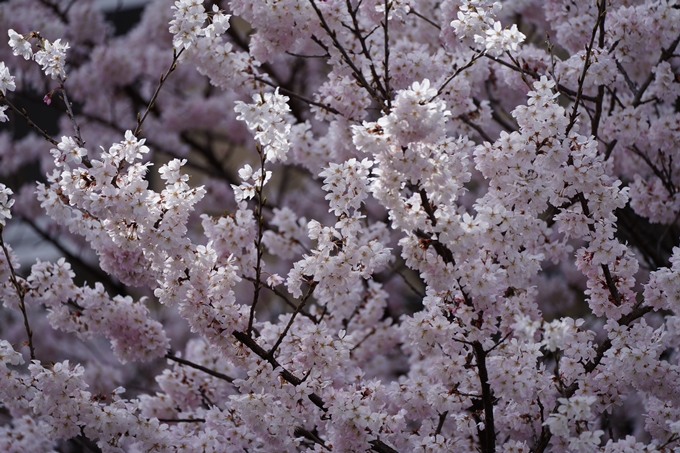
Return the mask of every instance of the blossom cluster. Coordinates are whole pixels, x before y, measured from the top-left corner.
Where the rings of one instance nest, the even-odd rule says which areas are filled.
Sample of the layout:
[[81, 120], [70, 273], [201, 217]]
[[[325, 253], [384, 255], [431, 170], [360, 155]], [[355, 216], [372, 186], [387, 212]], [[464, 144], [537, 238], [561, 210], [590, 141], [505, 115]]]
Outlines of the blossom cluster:
[[[25, 60], [32, 59], [41, 66], [44, 73], [54, 79], [58, 79], [63, 80], [66, 76], [65, 70], [66, 56], [66, 52], [69, 48], [69, 43], [62, 43], [61, 39], [57, 39], [53, 42], [39, 36], [39, 34], [31, 33], [27, 37], [18, 33], [14, 29], [9, 29], [8, 33], [10, 38], [9, 43], [15, 56], [22, 56]], [[34, 53], [30, 41], [34, 37], [39, 40], [38, 51]]]
[[525, 37], [518, 29], [515, 23], [508, 29], [504, 29], [500, 21], [494, 19], [503, 6], [500, 2], [487, 0], [465, 0], [459, 7], [456, 20], [451, 21], [451, 25], [461, 40], [472, 37], [475, 44], [480, 45], [483, 50], [495, 56], [501, 55], [506, 51], [515, 51], [520, 43], [524, 41]]

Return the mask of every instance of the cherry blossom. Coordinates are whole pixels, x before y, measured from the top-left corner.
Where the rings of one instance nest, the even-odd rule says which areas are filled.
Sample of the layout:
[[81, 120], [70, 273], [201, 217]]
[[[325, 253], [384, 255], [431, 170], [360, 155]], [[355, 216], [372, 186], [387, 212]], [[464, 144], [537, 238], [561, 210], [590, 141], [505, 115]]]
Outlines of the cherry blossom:
[[8, 29], [8, 34], [10, 38], [9, 45], [13, 50], [13, 54], [16, 56], [20, 55], [27, 60], [32, 58], [33, 54], [31, 45], [29, 40], [12, 29]]
[[4, 62], [0, 62], [0, 92], [5, 96], [7, 91], [14, 91], [16, 88], [14, 77], [10, 75], [8, 68], [5, 66]]

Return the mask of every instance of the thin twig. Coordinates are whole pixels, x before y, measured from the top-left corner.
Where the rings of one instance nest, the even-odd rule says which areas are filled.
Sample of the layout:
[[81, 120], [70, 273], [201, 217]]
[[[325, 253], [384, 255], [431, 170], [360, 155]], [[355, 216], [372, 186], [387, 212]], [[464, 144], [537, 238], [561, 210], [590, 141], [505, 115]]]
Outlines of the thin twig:
[[[299, 310], [300, 314], [306, 317], [312, 321], [317, 325], [319, 321], [316, 316], [313, 315], [304, 310], [299, 309], [299, 305], [297, 305], [293, 302], [281, 291], [276, 288], [271, 286], [266, 285], [262, 288], [267, 288], [280, 298], [290, 307], [294, 310]], [[246, 276], [242, 276], [242, 278], [252, 283], [256, 282], [254, 278]]]
[[400, 276], [403, 281], [413, 292], [416, 295], [421, 298], [421, 299], [426, 297], [425, 293], [417, 289], [406, 277], [400, 270], [395, 267], [392, 267], [392, 270], [395, 274]]
[[173, 60], [168, 70], [161, 75], [159, 83], [149, 102], [143, 115], [138, 115], [137, 123], [134, 134], [137, 137], [142, 133], [142, 126], [146, 118], [155, 105], [155, 102], [164, 84], [172, 72], [176, 69], [179, 58], [186, 48], [183, 48], [178, 52], [173, 48]]
[[194, 368], [219, 379], [221, 379], [231, 383], [234, 381], [234, 378], [208, 368], [185, 359], [177, 357], [169, 352], [165, 356], [166, 359], [171, 360], [184, 365]]
[[[275, 358], [271, 356], [251, 337], [242, 332], [234, 331], [232, 333], [237, 340], [247, 347], [258, 356], [269, 363], [273, 369], [281, 368], [279, 375], [286, 381], [295, 386], [302, 384], [304, 380], [299, 378], [282, 366], [278, 362]], [[327, 410], [321, 397], [315, 393], [308, 394], [308, 399], [316, 406], [325, 412], [329, 411]]]
[[279, 336], [275, 344], [267, 354], [273, 358], [276, 351], [280, 345], [290, 329], [293, 323], [296, 316], [304, 307], [311, 296], [313, 292], [317, 285], [317, 282], [312, 282], [309, 287], [308, 291], [303, 298], [300, 303], [292, 314], [283, 332]]
[[45, 131], [35, 124], [28, 116], [24, 110], [20, 110], [15, 106], [0, 92], [0, 100], [4, 102], [14, 112], [22, 118], [26, 122], [28, 126], [32, 128], [46, 140], [55, 146], [56, 146], [60, 143], [54, 139]]
[[0, 245], [4, 253], [10, 272], [10, 279], [16, 291], [19, 298], [19, 307], [23, 317], [24, 326], [27, 334], [31, 361], [36, 359], [35, 350], [32, 337], [33, 337], [26, 310], [25, 303], [25, 289], [19, 282], [14, 268], [11, 262], [10, 256], [2, 235], [4, 229], [4, 225], [0, 225]]
[[409, 9], [409, 14], [412, 14], [418, 17], [428, 23], [434, 27], [439, 30], [441, 30], [441, 28], [438, 24], [421, 14], [411, 7], [410, 11]]
[[585, 52], [586, 52], [583, 68], [578, 80], [577, 92], [569, 122], [566, 129], [565, 135], [568, 136], [570, 132], [575, 125], [578, 117], [578, 109], [581, 102], [586, 76], [591, 64], [591, 54], [595, 42], [595, 38], [601, 23], [605, 19], [606, 13], [606, 5], [604, 0], [598, 0], [598, 16], [592, 31], [589, 43], [586, 46]]
[[[516, 64], [509, 63], [503, 59], [487, 54], [483, 55], [495, 62], [514, 70], [522, 75], [528, 75], [537, 81], [541, 76], [536, 72], [529, 69], [523, 68]], [[561, 84], [557, 83], [556, 87], [560, 93], [568, 96], [575, 97], [578, 93]], [[582, 94], [581, 99], [594, 102], [596, 99], [595, 97]], [[523, 78], [523, 79], [531, 89], [531, 85]]]
[[[82, 138], [80, 127], [76, 119], [73, 111], [72, 106], [68, 98], [66, 90], [64, 86], [65, 80], [61, 79], [60, 82], [60, 86], [59, 88], [62, 94], [62, 99], [64, 102], [66, 107], [67, 115], [71, 121], [74, 129], [76, 141], [79, 147], [84, 147], [85, 143]], [[87, 159], [86, 166], [91, 169], [91, 163], [90, 165], [86, 155], [83, 160], [85, 162]]]
[[330, 55], [329, 54], [321, 55], [308, 55], [300, 54], [288, 51], [284, 52], [291, 56], [299, 58], [310, 59], [329, 59]]
[[[371, 55], [367, 45], [366, 46], [366, 41], [377, 28], [370, 31], [364, 37], [361, 33], [358, 21], [357, 14], [359, 6], [358, 4], [356, 9], [353, 9], [350, 0], [346, 0], [346, 6], [349, 14], [352, 19], [354, 29], [350, 29], [350, 30], [358, 40], [362, 50], [361, 52], [365, 57], [369, 64], [372, 79], [375, 85], [382, 95], [384, 100], [387, 102], [387, 111], [389, 111], [389, 105], [390, 97], [387, 88], [383, 86], [378, 75]], [[385, 13], [385, 20], [387, 20], [387, 15], [389, 11], [389, 6]]]
[[456, 69], [452, 75], [441, 85], [437, 92], [437, 94], [428, 101], [431, 102], [437, 97], [442, 94], [446, 86], [456, 77], [461, 73], [472, 66], [478, 59], [485, 55], [484, 52], [478, 52], [473, 55], [470, 61], [463, 66]]
[[[225, 172], [221, 167], [202, 165], [198, 163], [195, 159], [188, 159], [185, 166], [193, 168], [213, 177], [226, 179], [230, 183], [236, 183], [235, 179]], [[120, 133], [124, 133], [126, 129], [110, 121], [84, 112], [83, 116], [89, 120], [106, 126]], [[150, 146], [156, 152], [162, 153], [174, 158], [180, 159], [185, 157], [164, 147], [160, 144], [147, 139], [146, 144]], [[198, 148], [200, 145], [185, 134], [180, 134], [180, 139], [194, 148], [199, 152], [205, 156], [202, 149]]]
[[53, 11], [59, 18], [62, 22], [62, 23], [67, 24], [69, 23], [68, 18], [65, 12], [60, 11], [57, 4], [46, 0], [40, 0], [41, 3]]
[[31, 219], [23, 216], [19, 216], [20, 220], [26, 223], [40, 236], [51, 243], [55, 247], [72, 263], [77, 263], [97, 277], [99, 281], [107, 281], [116, 291], [119, 295], [126, 295], [128, 290], [120, 283], [113, 280], [111, 276], [102, 271], [99, 267], [93, 266], [71, 252], [67, 249], [55, 238], [42, 229]]
[[[586, 373], [591, 374], [601, 362], [605, 354], [612, 346], [611, 339], [607, 338], [597, 349], [594, 359], [585, 364], [584, 368]], [[544, 425], [542, 429], [539, 437], [530, 453], [543, 453], [548, 446], [552, 437], [552, 433], [547, 425]], [[621, 317], [618, 321], [619, 326], [627, 326], [634, 321], [640, 318], [652, 310], [652, 307], [646, 307], [638, 306], [630, 313]], [[579, 388], [579, 382], [575, 381], [570, 386], [566, 387], [562, 393], [568, 400]], [[560, 406], [559, 404], [554, 407], [553, 413], [557, 413]]]
[[493, 143], [494, 141], [481, 127], [469, 119], [468, 115], [463, 114], [458, 116], [458, 119], [476, 131], [482, 138], [484, 140], [488, 142]]

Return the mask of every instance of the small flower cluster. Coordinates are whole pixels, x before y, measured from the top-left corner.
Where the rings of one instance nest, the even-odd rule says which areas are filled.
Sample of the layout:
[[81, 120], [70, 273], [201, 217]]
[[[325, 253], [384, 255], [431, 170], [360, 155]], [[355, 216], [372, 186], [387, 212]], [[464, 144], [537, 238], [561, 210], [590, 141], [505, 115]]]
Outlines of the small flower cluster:
[[[222, 12], [217, 5], [213, 5], [213, 10], [211, 14], [206, 13], [202, 0], [177, 0], [172, 8], [175, 10], [174, 18], [170, 23], [170, 31], [173, 35], [173, 44], [176, 51], [187, 50], [186, 59], [192, 60], [201, 74], [208, 76], [213, 84], [225, 88], [231, 88], [241, 92], [240, 84], [251, 78], [257, 63], [251, 60], [247, 52], [234, 52], [232, 43], [223, 41], [221, 37], [230, 27], [229, 20], [231, 16]], [[208, 18], [211, 23], [203, 27]]]
[[324, 178], [324, 183], [323, 190], [327, 191], [326, 199], [329, 200], [329, 211], [333, 212], [336, 216], [344, 215], [351, 216], [356, 213], [361, 205], [368, 196], [368, 178], [373, 162], [365, 158], [360, 162], [353, 158], [341, 164], [332, 164], [318, 175]]
[[[0, 92], [4, 97], [8, 91], [13, 91], [16, 89], [15, 80], [14, 76], [11, 76], [8, 68], [6, 67], [4, 62], [0, 62]], [[7, 122], [9, 119], [5, 113], [8, 108], [7, 104], [0, 106], [0, 122]]]
[[14, 204], [15, 200], [11, 197], [13, 194], [12, 190], [8, 188], [4, 184], [0, 184], [0, 226], [6, 226], [6, 219], [12, 219], [11, 208]]
[[53, 43], [45, 39], [42, 39], [39, 46], [40, 50], [33, 55], [34, 60], [41, 66], [45, 74], [55, 80], [64, 80], [66, 77], [65, 67], [66, 59], [66, 51], [69, 47], [68, 43], [62, 44], [60, 39], [55, 40]]
[[174, 18], [170, 23], [170, 33], [174, 34], [173, 44], [176, 50], [178, 51], [184, 48], [189, 48], [201, 36], [205, 36], [209, 38], [218, 37], [228, 30], [230, 15], [225, 15], [219, 9], [217, 5], [213, 5], [213, 11], [210, 17], [212, 22], [205, 29], [201, 29], [208, 16], [203, 7], [203, 2], [198, 0], [177, 0], [172, 8], [175, 12]]
[[32, 47], [30, 42], [25, 36], [18, 33], [14, 29], [9, 29], [8, 34], [10, 39], [9, 41], [9, 45], [12, 49], [15, 56], [22, 56], [26, 60], [32, 59], [33, 54]]
[[452, 21], [450, 25], [454, 29], [457, 36], [462, 40], [474, 38], [474, 43], [479, 45], [480, 49], [494, 56], [498, 56], [507, 51], [515, 51], [520, 43], [524, 41], [525, 37], [514, 24], [508, 29], [503, 29], [501, 23], [494, 19], [502, 7], [500, 2], [488, 0], [465, 0], [459, 7], [457, 19]]
[[284, 259], [289, 259], [300, 255], [304, 250], [303, 244], [307, 237], [307, 222], [305, 217], [298, 218], [295, 214], [293, 210], [287, 207], [273, 209], [273, 217], [271, 221], [271, 225], [276, 226], [278, 230], [277, 234], [271, 230], [264, 231], [263, 242], [266, 246], [269, 252]]
[[255, 172], [249, 164], [247, 164], [239, 170], [239, 176], [243, 182], [239, 185], [232, 185], [236, 201], [239, 203], [245, 200], [252, 199], [255, 195], [257, 190], [265, 186], [267, 182], [271, 179], [272, 173], [271, 171], [264, 171], [264, 178], [261, 172]]
[[443, 102], [432, 101], [438, 94], [437, 90], [430, 86], [430, 80], [426, 79], [421, 83], [415, 82], [410, 88], [399, 92], [394, 101], [390, 114], [380, 119], [377, 124], [384, 132], [384, 138], [389, 139], [393, 137], [401, 146], [406, 146], [412, 142], [430, 142], [439, 138], [447, 116], [450, 115]]
[[14, 91], [16, 88], [15, 81], [14, 77], [10, 75], [9, 69], [6, 67], [4, 62], [0, 62], [0, 91], [3, 96], [7, 94], [7, 91]]
[[598, 451], [598, 447], [600, 443], [600, 437], [605, 433], [601, 430], [576, 432], [577, 436], [571, 434], [571, 427], [589, 423], [593, 423], [593, 414], [591, 410], [591, 406], [597, 399], [593, 396], [587, 397], [573, 397], [568, 399], [560, 398], [560, 405], [557, 414], [551, 414], [545, 423], [551, 430], [553, 434], [566, 441], [568, 450], [582, 452], [593, 452]]
[[680, 270], [680, 248], [675, 247], [671, 259], [670, 257], [671, 268], [662, 268], [651, 273], [649, 282], [645, 286], [644, 293], [645, 299], [649, 304], [657, 309], [664, 309], [676, 312], [680, 306], [680, 280], [679, 276]]
[[278, 89], [273, 93], [252, 96], [255, 103], [249, 105], [237, 100], [235, 110], [239, 114], [238, 119], [246, 123], [250, 131], [254, 132], [255, 140], [266, 150], [266, 161], [273, 163], [279, 161], [285, 162], [287, 158], [287, 153], [290, 148], [289, 137], [291, 126], [287, 120], [287, 114], [291, 111], [287, 103], [288, 97], [279, 94]]
[[[60, 38], [53, 42], [41, 37], [36, 33], [33, 32], [28, 35], [28, 40], [25, 35], [21, 35], [9, 28], [8, 32], [10, 39], [9, 44], [12, 49], [15, 56], [21, 55], [25, 60], [32, 59], [41, 66], [44, 73], [53, 79], [63, 81], [66, 77], [65, 67], [66, 61], [66, 52], [69, 48], [69, 43], [62, 43]], [[35, 37], [39, 38], [38, 51], [34, 53], [31, 46], [30, 39]]]
[[[248, 0], [235, 0], [229, 5], [234, 13], [247, 21], [255, 28], [262, 31], [251, 42], [251, 55], [259, 61], [263, 62], [275, 59], [279, 55], [289, 50], [293, 52], [310, 49], [305, 43], [315, 31], [320, 31], [321, 27], [317, 23], [317, 17], [313, 8], [311, 2], [299, 2], [295, 0], [284, 0], [276, 3], [262, 2], [254, 3]], [[330, 13], [328, 20], [335, 24], [339, 9], [335, 3], [327, 5], [321, 2], [317, 5]], [[320, 32], [317, 36], [325, 36]]]
[[51, 152], [55, 160], [55, 165], [58, 169], [62, 167], [68, 171], [69, 169], [67, 162], [72, 162], [77, 165], [81, 164], [83, 157], [87, 156], [87, 149], [84, 148], [78, 145], [74, 137], [63, 136], [60, 143], [58, 144], [56, 149], [52, 149]]

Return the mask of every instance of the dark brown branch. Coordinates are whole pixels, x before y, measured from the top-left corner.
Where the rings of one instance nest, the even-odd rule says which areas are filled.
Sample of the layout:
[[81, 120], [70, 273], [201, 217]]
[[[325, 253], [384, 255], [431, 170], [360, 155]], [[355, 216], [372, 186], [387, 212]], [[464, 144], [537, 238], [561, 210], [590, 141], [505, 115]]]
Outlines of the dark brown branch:
[[[510, 114], [500, 108], [500, 102], [492, 96], [489, 80], [484, 84], [489, 102], [490, 102], [492, 119], [508, 132], [517, 131], [518, 129], [518, 125], [512, 123], [514, 120]], [[482, 104], [480, 100], [473, 97], [474, 104], [479, 108]]]
[[484, 140], [493, 143], [494, 141], [481, 127], [469, 119], [468, 115], [463, 114], [458, 116], [458, 119], [476, 131], [480, 136]]
[[[598, 347], [595, 358], [584, 366], [586, 373], [590, 373], [594, 371], [603, 358], [605, 353], [612, 347], [611, 340], [608, 338], [603, 341], [603, 343]], [[638, 306], [628, 314], [623, 316], [617, 321], [620, 326], [627, 326], [634, 321], [640, 318], [646, 314], [652, 311], [652, 307], [646, 306]], [[575, 383], [568, 389], [570, 397], [578, 388], [578, 383]]]
[[252, 302], [250, 308], [249, 319], [246, 334], [251, 335], [253, 328], [254, 319], [256, 307], [259, 301], [259, 295], [263, 284], [261, 280], [262, 272], [262, 259], [264, 251], [262, 241], [264, 230], [264, 219], [262, 212], [266, 199], [263, 194], [263, 189], [266, 178], [265, 163], [266, 155], [264, 150], [258, 144], [256, 147], [260, 157], [260, 184], [255, 187], [257, 201], [257, 205], [254, 214], [257, 221], [257, 236], [255, 241], [256, 253], [255, 278], [253, 282], [254, 289]]
[[383, 35], [384, 51], [383, 72], [385, 93], [388, 109], [391, 110], [391, 90], [390, 86], [389, 63], [390, 50], [389, 43], [389, 39], [388, 26], [389, 22], [388, 18], [390, 9], [392, 6], [392, 2], [388, 0], [384, 0], [385, 14], [384, 22], [381, 22], [384, 31]]
[[488, 371], [486, 367], [486, 359], [487, 353], [480, 342], [474, 341], [472, 345], [477, 364], [478, 374], [482, 392], [481, 402], [483, 406], [484, 416], [484, 428], [479, 431], [479, 439], [482, 453], [495, 453], [496, 443], [496, 435], [494, 421], [494, 401], [493, 391], [489, 383]]
[[[601, 266], [612, 301], [616, 306], [620, 306], [622, 302], [621, 296], [615, 283], [612, 278], [608, 264], [602, 264]], [[579, 192], [577, 196], [583, 212], [586, 217], [592, 217], [587, 202], [583, 193]], [[588, 225], [590, 232], [595, 232], [595, 227], [592, 223]], [[571, 163], [571, 158], [569, 158], [569, 162]]]
[[127, 295], [127, 289], [120, 283], [115, 281], [98, 267], [85, 262], [79, 257], [67, 250], [56, 238], [51, 236], [37, 225], [33, 220], [26, 217], [20, 216], [21, 220], [29, 225], [39, 236], [48, 241], [62, 253], [66, 257], [69, 262], [78, 264], [88, 272], [90, 272], [97, 277], [99, 281], [107, 282], [110, 286], [114, 288], [119, 295]]
[[[254, 353], [271, 365], [273, 369], [281, 368], [279, 375], [286, 381], [295, 386], [300, 385], [303, 381], [279, 364], [277, 360], [266, 351], [251, 337], [242, 332], [234, 331], [232, 333], [237, 340], [249, 348]], [[324, 403], [321, 397], [314, 393], [308, 395], [309, 400], [323, 411], [327, 412], [328, 408], [325, 408]]]
[[[427, 295], [422, 291], [418, 290], [407, 278], [400, 270], [394, 267], [391, 267], [393, 273], [400, 276], [403, 282], [412, 290], [415, 295], [422, 299]], [[374, 280], [379, 281], [375, 279], [375, 277], [374, 276]]]
[[[349, 28], [353, 35], [356, 37], [360, 44], [361, 48], [361, 52], [369, 63], [369, 67], [371, 74], [372, 80], [385, 101], [387, 101], [387, 107], [389, 112], [389, 107], [390, 96], [387, 87], [383, 86], [378, 75], [373, 62], [373, 59], [366, 44], [366, 40], [376, 29], [372, 30], [365, 36], [363, 36], [360, 30], [357, 16], [358, 6], [354, 10], [350, 0], [346, 0], [346, 6], [353, 23], [353, 28]], [[387, 21], [387, 15], [389, 11], [389, 7], [387, 7], [385, 14], [385, 21]]]
[[608, 160], [611, 155], [612, 152], [618, 142], [618, 139], [614, 139], [614, 140], [606, 144], [606, 148], [604, 154], [604, 160]]
[[[603, 84], [598, 87], [598, 92], [596, 97], [595, 108], [595, 112], [591, 120], [591, 134], [596, 137], [598, 136], [599, 125], [601, 120], [603, 105], [604, 96], [605, 90]], [[607, 155], [607, 152], [604, 153]], [[608, 152], [611, 153], [611, 151]]]
[[633, 144], [629, 149], [643, 160], [657, 177], [659, 178], [670, 196], [673, 196], [677, 191], [671, 180], [667, 177], [665, 173], [656, 166], [649, 157], [638, 148], [636, 144]]
[[168, 352], [165, 356], [165, 358], [201, 371], [219, 379], [224, 380], [231, 383], [235, 380], [231, 377], [224, 374], [203, 366], [182, 358], [174, 356], [174, 355]]
[[448, 414], [448, 411], [445, 411], [439, 415], [439, 418], [437, 427], [434, 433], [435, 437], [441, 433], [444, 423]]
[[162, 423], [202, 423], [206, 422], [206, 420], [202, 418], [195, 418], [175, 419], [163, 418], [159, 418], [158, 421]]
[[[438, 240], [432, 240], [431, 236], [421, 231], [415, 231], [414, 234], [418, 237], [427, 241], [435, 250], [439, 256], [443, 259], [445, 263], [449, 263], [455, 265], [455, 260], [451, 251], [443, 244]], [[435, 214], [436, 207], [433, 207], [429, 200], [426, 191], [420, 188], [419, 193], [421, 200], [421, 205], [427, 214], [432, 226], [436, 226], [437, 221]], [[458, 285], [462, 294], [466, 305], [472, 307], [473, 305], [470, 296], [463, 290], [463, 286], [458, 281]]]
[[378, 453], [398, 453], [397, 450], [396, 450], [379, 440], [373, 440], [368, 442], [371, 444], [373, 450]]

